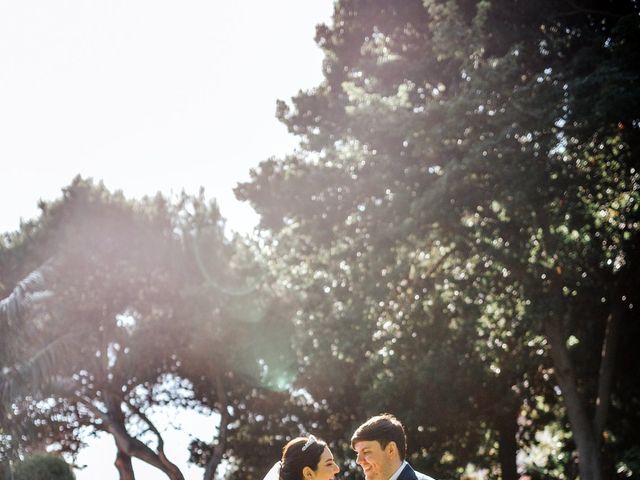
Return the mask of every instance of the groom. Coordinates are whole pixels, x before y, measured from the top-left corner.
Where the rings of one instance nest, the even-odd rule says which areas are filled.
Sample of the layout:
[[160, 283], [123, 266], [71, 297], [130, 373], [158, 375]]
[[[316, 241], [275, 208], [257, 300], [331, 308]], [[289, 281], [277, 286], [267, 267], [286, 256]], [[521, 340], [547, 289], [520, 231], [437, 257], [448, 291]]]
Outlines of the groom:
[[400, 421], [390, 414], [381, 414], [371, 418], [361, 425], [352, 436], [351, 445], [357, 454], [356, 462], [363, 470], [367, 480], [434, 480], [433, 478], [415, 471], [405, 460], [406, 448], [406, 437], [404, 428]]

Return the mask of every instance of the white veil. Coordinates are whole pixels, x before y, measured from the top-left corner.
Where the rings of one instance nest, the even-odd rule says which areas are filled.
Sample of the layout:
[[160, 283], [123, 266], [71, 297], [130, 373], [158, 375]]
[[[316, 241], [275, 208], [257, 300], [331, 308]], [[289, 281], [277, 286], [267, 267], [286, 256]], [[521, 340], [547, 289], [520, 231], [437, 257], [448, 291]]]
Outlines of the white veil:
[[263, 479], [264, 480], [279, 480], [280, 466], [280, 462], [276, 462]]

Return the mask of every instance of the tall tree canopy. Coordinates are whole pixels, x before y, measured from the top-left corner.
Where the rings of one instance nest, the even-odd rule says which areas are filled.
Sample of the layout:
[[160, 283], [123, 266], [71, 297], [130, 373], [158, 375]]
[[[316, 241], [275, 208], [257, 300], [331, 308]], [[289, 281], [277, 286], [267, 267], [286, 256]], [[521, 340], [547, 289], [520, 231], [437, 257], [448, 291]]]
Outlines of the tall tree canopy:
[[[337, 1], [332, 25], [318, 27], [317, 42], [325, 50], [324, 83], [278, 106], [278, 116], [301, 140], [300, 149], [287, 158], [266, 160], [235, 193], [258, 210], [283, 287], [299, 292], [303, 373], [300, 384], [351, 427], [361, 415], [387, 408], [406, 413], [415, 461], [443, 474], [461, 472], [467, 462], [501, 470], [503, 478], [516, 478], [516, 438], [525, 441], [524, 420], [540, 400], [559, 403], [568, 418], [581, 479], [599, 479], [611, 470], [619, 424], [611, 423], [610, 407], [628, 401], [628, 390], [614, 388], [614, 374], [623, 375], [615, 356], [621, 335], [632, 332], [637, 309], [640, 178], [638, 174], [639, 122], [639, 8], [635, 2], [367, 1]], [[567, 461], [566, 475], [573, 475], [574, 462]]]

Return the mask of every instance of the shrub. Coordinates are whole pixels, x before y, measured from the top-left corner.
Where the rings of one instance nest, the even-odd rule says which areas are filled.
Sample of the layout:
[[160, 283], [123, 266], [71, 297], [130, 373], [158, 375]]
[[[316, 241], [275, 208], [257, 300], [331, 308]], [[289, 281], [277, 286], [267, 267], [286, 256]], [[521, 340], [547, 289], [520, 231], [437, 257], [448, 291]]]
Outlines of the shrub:
[[14, 472], [14, 480], [75, 480], [75, 476], [70, 466], [61, 458], [48, 454], [37, 454], [28, 457], [17, 465]]

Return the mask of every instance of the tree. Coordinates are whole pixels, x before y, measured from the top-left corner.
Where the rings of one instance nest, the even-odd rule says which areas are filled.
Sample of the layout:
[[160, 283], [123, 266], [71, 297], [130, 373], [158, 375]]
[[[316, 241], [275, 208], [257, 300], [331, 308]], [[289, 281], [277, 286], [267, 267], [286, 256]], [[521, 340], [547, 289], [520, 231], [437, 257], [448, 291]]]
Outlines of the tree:
[[[540, 2], [514, 5], [510, 2], [366, 2], [354, 0], [337, 2], [332, 27], [319, 27], [317, 41], [326, 52], [324, 83], [294, 98], [291, 105], [279, 103], [278, 116], [301, 141], [301, 151], [282, 160], [266, 160], [236, 192], [262, 215], [262, 227], [273, 234], [272, 247], [285, 283], [299, 288], [302, 306], [298, 320], [312, 331], [300, 350], [309, 354], [310, 378], [317, 373], [312, 364], [324, 365], [329, 351], [353, 385], [384, 385], [398, 345], [421, 344], [402, 338], [421, 324], [428, 341], [439, 331], [444, 344], [425, 342], [420, 348], [426, 363], [452, 345], [451, 356], [463, 356], [457, 374], [486, 364], [506, 390], [515, 392], [509, 437], [517, 435], [517, 412], [524, 401], [535, 404], [534, 395], [548, 394], [549, 388], [537, 380], [555, 378], [569, 419], [582, 479], [602, 479], [603, 432], [607, 424], [619, 329], [634, 318], [632, 287], [638, 280], [638, 123], [637, 66], [638, 11], [634, 2], [606, 2], [596, 7], [588, 2]], [[477, 333], [476, 346], [455, 344], [456, 329]], [[503, 477], [515, 478], [513, 449], [501, 459]], [[338, 324], [357, 318], [355, 333], [348, 337]], [[370, 373], [350, 372], [348, 364], [371, 365]], [[499, 431], [498, 412], [488, 412], [492, 430]], [[418, 460], [434, 462], [425, 451], [417, 453]], [[462, 393], [474, 387], [473, 383], [455, 387]], [[484, 372], [487, 386], [492, 385], [490, 372]], [[359, 342], [367, 342], [372, 348], [358, 349]]]
[[[202, 196], [183, 196], [173, 205], [161, 197], [133, 202], [79, 177], [65, 190], [62, 200], [42, 205], [43, 215], [34, 225], [27, 225], [14, 237], [8, 239], [0, 259], [7, 288], [0, 312], [10, 334], [1, 339], [7, 347], [2, 353], [2, 404], [12, 414], [1, 417], [6, 449], [15, 462], [47, 439], [58, 443], [63, 451], [74, 453], [82, 446], [83, 435], [107, 432], [113, 436], [117, 449], [116, 465], [122, 480], [134, 479], [131, 458], [137, 458], [162, 470], [169, 478], [180, 479], [183, 473], [165, 456], [163, 436], [149, 413], [166, 406], [191, 408], [221, 417], [217, 431], [212, 431], [213, 442], [194, 445], [194, 460], [204, 468], [204, 479], [211, 480], [234, 446], [227, 438], [246, 402], [266, 388], [281, 384], [291, 366], [282, 317], [275, 314], [275, 300], [267, 302], [256, 291], [263, 286], [252, 252], [238, 240], [224, 237], [224, 222], [215, 203], [207, 203]], [[8, 281], [26, 276], [15, 288]], [[42, 265], [27, 275], [25, 269], [33, 265]], [[24, 434], [40, 424], [33, 434]]]
[[[182, 478], [181, 473], [164, 455], [159, 434], [156, 452], [130, 435], [125, 427], [127, 418], [136, 416], [157, 433], [144, 414], [136, 409], [137, 389], [155, 381], [171, 362], [169, 349], [164, 348], [175, 326], [170, 321], [172, 300], [176, 298], [177, 271], [172, 265], [176, 249], [162, 199], [137, 206], [127, 204], [121, 196], [109, 194], [104, 188], [78, 178], [65, 192], [62, 201], [43, 206], [44, 215], [38, 226], [16, 244], [12, 252], [27, 251], [29, 256], [22, 264], [29, 264], [34, 259], [53, 258], [55, 263], [46, 286], [52, 292], [45, 309], [40, 309], [27, 325], [23, 325], [12, 339], [13, 343], [30, 328], [38, 334], [20, 353], [19, 358], [32, 363], [35, 358], [47, 356], [47, 381], [32, 394], [13, 402], [13, 410], [21, 412], [46, 398], [64, 411], [67, 418], [66, 430], [77, 432], [79, 426], [106, 430], [114, 436], [119, 453], [117, 465], [123, 478], [133, 478], [129, 457], [136, 456], [163, 470], [172, 478]], [[69, 433], [71, 439], [60, 438], [63, 448], [75, 451], [79, 445], [76, 434]], [[155, 335], [155, 349], [150, 346], [150, 335]], [[37, 371], [42, 365], [34, 363], [32, 370]], [[122, 411], [124, 404], [130, 410]]]

